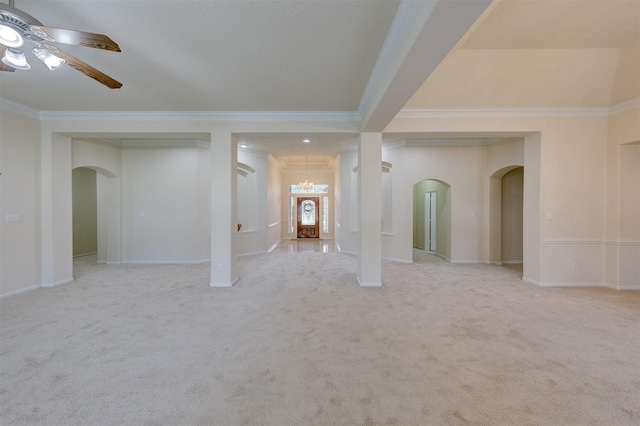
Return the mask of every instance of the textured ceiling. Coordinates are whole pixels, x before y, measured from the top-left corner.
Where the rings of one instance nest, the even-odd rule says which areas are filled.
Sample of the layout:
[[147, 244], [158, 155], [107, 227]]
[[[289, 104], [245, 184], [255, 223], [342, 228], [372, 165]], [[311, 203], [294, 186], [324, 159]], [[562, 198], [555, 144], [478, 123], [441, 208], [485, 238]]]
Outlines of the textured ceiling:
[[[73, 46], [67, 50], [125, 84], [122, 89], [111, 91], [67, 66], [51, 73], [33, 58], [31, 71], [0, 74], [0, 97], [37, 110], [50, 111], [314, 111], [357, 112], [371, 78], [397, 10], [402, 7], [400, 0], [157, 0], [16, 0], [15, 6], [35, 16], [46, 25], [105, 33], [118, 42], [124, 52], [118, 54]], [[405, 75], [424, 75], [410, 93], [424, 81], [404, 108], [531, 107], [608, 107], [640, 96], [640, 0], [495, 0], [454, 48], [446, 47], [444, 60], [437, 59], [434, 72], [415, 73], [417, 68], [433, 67], [428, 58], [439, 46], [426, 44], [408, 51], [415, 59], [406, 74], [396, 73], [399, 87]], [[353, 134], [245, 134], [238, 139], [250, 146], [246, 149], [287, 157], [326, 156], [357, 147]], [[486, 135], [439, 135], [420, 134], [386, 136], [385, 141], [403, 140], [426, 144], [482, 144], [494, 141]], [[442, 0], [450, 5], [452, 13], [439, 15], [439, 32], [425, 34], [436, 44], [471, 5], [460, 0]], [[126, 146], [149, 141], [148, 135], [113, 135], [99, 135]], [[165, 140], [181, 141], [180, 135], [169, 135]], [[299, 142], [307, 136], [313, 140], [308, 146]], [[390, 109], [398, 111], [397, 97]], [[401, 43], [394, 50], [399, 51], [407, 47]], [[201, 136], [186, 137], [190, 143]]]
[[2, 97], [37, 110], [90, 111], [356, 111], [399, 4], [399, 0], [369, 1], [250, 0], [234, 1], [169, 0], [155, 1], [135, 0], [117, 1], [95, 0], [17, 0], [14, 6], [38, 18], [44, 25], [107, 34], [121, 46], [122, 54], [74, 46], [64, 47], [67, 51], [123, 83], [122, 89], [109, 90], [67, 66], [51, 73], [31, 55], [32, 70], [0, 73], [0, 93]]

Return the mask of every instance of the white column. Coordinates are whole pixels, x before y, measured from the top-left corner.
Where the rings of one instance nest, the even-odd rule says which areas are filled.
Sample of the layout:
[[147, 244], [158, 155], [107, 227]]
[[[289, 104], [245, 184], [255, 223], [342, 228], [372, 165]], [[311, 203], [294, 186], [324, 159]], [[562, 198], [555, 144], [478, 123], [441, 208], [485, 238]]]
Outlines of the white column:
[[211, 177], [212, 187], [211, 210], [211, 287], [230, 287], [238, 280], [237, 269], [236, 229], [237, 211], [237, 147], [235, 137], [227, 130], [215, 130], [211, 136]]
[[72, 200], [72, 185], [71, 172], [72, 168], [71, 155], [71, 138], [43, 131], [41, 138], [41, 185], [40, 189], [41, 199], [42, 287], [51, 287], [73, 281]]
[[382, 178], [381, 174], [382, 140], [381, 133], [361, 133], [359, 138], [358, 161], [358, 203], [359, 237], [357, 279], [360, 286], [381, 286], [381, 206]]
[[523, 281], [534, 284], [539, 285], [543, 282], [541, 258], [541, 227], [542, 215], [540, 202], [541, 186], [541, 133], [535, 133], [525, 137], [524, 144], [524, 167], [523, 220], [524, 225], [523, 234]]

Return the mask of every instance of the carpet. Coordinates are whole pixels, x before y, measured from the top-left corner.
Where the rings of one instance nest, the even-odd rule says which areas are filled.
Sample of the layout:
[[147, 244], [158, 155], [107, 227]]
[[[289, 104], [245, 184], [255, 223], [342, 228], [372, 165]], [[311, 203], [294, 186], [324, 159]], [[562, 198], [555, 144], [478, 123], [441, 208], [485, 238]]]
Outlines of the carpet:
[[355, 280], [356, 258], [345, 253], [277, 250], [271, 253], [239, 258], [240, 281], [232, 289], [209, 288], [209, 265], [97, 265], [91, 256], [76, 260], [73, 283], [0, 300], [0, 425], [534, 425], [640, 425], [640, 292], [618, 291], [602, 288], [541, 288], [521, 282], [519, 272], [493, 265], [455, 265], [417, 250], [415, 264], [383, 262], [383, 287], [359, 288]]

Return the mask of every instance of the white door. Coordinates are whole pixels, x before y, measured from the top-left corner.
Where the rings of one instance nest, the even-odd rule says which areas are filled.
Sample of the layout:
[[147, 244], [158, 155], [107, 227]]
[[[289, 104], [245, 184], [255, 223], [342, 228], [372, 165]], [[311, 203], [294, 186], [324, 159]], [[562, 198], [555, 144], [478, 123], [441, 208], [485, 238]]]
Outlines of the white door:
[[432, 192], [426, 192], [425, 195], [425, 249], [429, 251], [436, 251], [436, 191]]

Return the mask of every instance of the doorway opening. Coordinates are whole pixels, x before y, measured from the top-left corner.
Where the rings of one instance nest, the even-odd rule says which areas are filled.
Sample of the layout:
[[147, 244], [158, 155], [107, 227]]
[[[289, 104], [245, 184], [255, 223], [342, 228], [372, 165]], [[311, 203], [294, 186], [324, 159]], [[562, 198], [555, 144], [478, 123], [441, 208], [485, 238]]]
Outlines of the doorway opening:
[[447, 260], [451, 259], [451, 187], [446, 183], [432, 178], [416, 183], [413, 188], [413, 248], [430, 253]]
[[524, 213], [523, 209], [524, 201], [524, 166], [512, 166], [501, 169], [492, 175], [490, 195], [491, 199], [490, 246], [491, 263], [504, 266], [519, 272], [523, 272], [523, 221]]
[[72, 206], [73, 258], [77, 257], [97, 254], [98, 248], [97, 187], [97, 175], [95, 170], [84, 167], [72, 169]]

